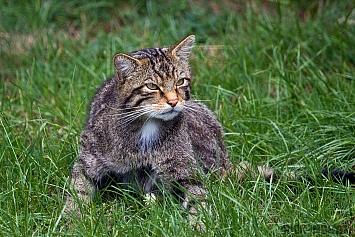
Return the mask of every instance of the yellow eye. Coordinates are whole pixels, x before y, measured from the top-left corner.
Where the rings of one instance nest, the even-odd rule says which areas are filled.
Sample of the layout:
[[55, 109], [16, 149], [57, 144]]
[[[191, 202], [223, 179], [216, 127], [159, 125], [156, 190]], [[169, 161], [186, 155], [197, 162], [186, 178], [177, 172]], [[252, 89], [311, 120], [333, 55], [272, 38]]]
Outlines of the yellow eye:
[[155, 84], [151, 83], [147, 83], [146, 86], [148, 89], [153, 90], [157, 90], [160, 88]]
[[183, 79], [185, 78], [183, 78], [179, 79], [176, 83], [176, 86], [180, 86], [183, 85], [185, 80]]

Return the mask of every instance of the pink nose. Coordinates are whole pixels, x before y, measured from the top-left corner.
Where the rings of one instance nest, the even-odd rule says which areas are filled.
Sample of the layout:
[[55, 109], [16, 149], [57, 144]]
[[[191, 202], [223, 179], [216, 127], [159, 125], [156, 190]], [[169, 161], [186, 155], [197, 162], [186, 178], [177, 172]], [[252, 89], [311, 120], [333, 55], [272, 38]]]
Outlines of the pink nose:
[[175, 107], [177, 105], [178, 101], [178, 99], [170, 99], [166, 102], [172, 107]]

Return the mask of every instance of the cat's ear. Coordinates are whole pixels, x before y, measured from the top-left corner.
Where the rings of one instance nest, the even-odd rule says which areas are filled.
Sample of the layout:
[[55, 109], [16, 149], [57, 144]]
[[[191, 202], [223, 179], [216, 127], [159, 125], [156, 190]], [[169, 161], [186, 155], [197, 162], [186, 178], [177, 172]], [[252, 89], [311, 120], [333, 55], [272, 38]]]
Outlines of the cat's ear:
[[183, 60], [188, 61], [189, 56], [192, 49], [194, 45], [195, 39], [195, 35], [191, 35], [185, 38], [185, 39], [170, 47], [170, 49], [169, 49], [172, 56], [179, 59], [179, 60]]
[[113, 62], [119, 79], [123, 79], [127, 78], [127, 76], [131, 75], [141, 64], [142, 62], [139, 60], [131, 56], [125, 54], [119, 53], [121, 54], [116, 54], [113, 59]]

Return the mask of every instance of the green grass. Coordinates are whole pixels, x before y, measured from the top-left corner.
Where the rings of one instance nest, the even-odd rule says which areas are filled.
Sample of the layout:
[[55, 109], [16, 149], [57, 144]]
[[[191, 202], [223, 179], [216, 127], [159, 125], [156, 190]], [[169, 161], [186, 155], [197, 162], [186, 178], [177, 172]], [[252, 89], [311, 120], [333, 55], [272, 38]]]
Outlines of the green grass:
[[100, 205], [85, 206], [84, 218], [76, 218], [62, 215], [71, 167], [80, 149], [78, 139], [85, 122], [89, 103], [95, 91], [105, 79], [113, 74], [112, 57], [116, 52], [128, 52], [145, 47], [170, 45], [190, 34], [196, 34], [197, 42], [191, 62], [195, 74], [193, 93], [214, 111], [225, 128], [225, 140], [233, 162], [245, 160], [257, 164], [269, 164], [280, 172], [294, 170], [312, 177], [317, 175], [323, 166], [338, 167], [350, 170], [355, 167], [355, 7], [354, 1], [265, 1], [261, 2], [225, 1], [217, 4], [206, 1], [98, 1], [30, 1], [24, 2], [0, 0], [0, 225], [0, 236], [225, 236], [355, 236], [355, 192], [353, 188], [343, 186], [318, 178], [314, 185], [296, 182], [291, 186], [280, 180], [270, 185], [258, 178], [239, 184], [230, 180], [205, 180], [211, 194], [208, 198], [210, 210], [201, 212], [198, 218], [205, 224], [206, 234], [191, 229], [184, 210], [170, 199], [149, 205], [128, 195], [119, 200]]

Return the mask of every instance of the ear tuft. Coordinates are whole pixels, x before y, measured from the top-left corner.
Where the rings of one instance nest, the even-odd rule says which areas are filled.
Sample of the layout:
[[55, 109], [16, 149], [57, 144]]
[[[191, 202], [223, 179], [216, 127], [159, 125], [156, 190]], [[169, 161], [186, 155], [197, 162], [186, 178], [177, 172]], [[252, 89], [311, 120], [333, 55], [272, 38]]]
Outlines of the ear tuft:
[[119, 79], [124, 79], [135, 71], [140, 64], [140, 61], [137, 59], [128, 55], [124, 54], [116, 54], [113, 59], [113, 62]]
[[190, 53], [194, 45], [195, 39], [195, 35], [191, 35], [185, 38], [185, 39], [170, 47], [170, 51], [172, 56], [177, 58], [180, 60], [184, 60], [188, 61]]

